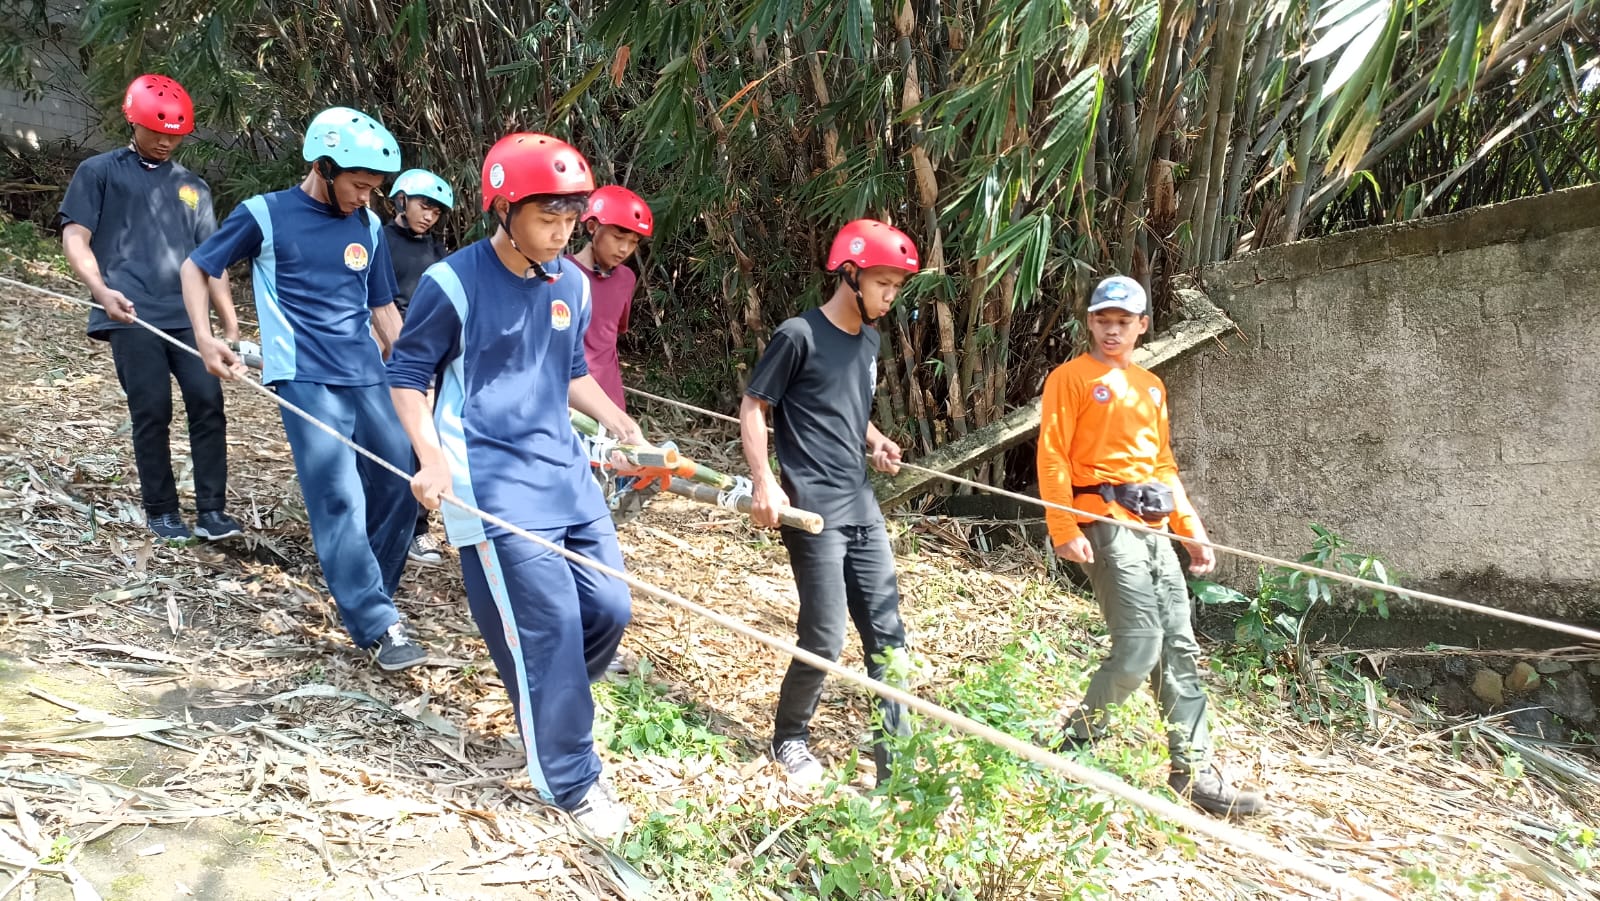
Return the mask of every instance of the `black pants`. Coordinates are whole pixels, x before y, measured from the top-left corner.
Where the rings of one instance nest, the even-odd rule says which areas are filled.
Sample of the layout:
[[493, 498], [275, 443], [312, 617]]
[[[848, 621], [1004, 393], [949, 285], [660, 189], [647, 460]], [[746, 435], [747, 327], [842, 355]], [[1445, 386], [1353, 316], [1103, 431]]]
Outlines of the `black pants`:
[[[221, 381], [207, 372], [202, 360], [169, 344], [142, 327], [115, 329], [108, 333], [117, 376], [126, 395], [132, 426], [132, 440], [143, 505], [148, 516], [178, 513], [180, 508], [171, 462], [169, 429], [172, 418], [172, 379], [177, 379], [187, 413], [197, 511], [222, 511], [226, 502], [226, 422]], [[167, 333], [191, 347], [196, 346], [192, 329], [173, 329]]]
[[[854, 622], [861, 639], [869, 676], [882, 679], [885, 667], [876, 658], [888, 648], [904, 648], [906, 635], [899, 613], [899, 593], [893, 558], [884, 525], [832, 527], [815, 536], [792, 528], [782, 528], [782, 539], [788, 551], [800, 601], [797, 623], [797, 645], [830, 660], [837, 660], [842, 650], [847, 618]], [[825, 673], [796, 659], [790, 665], [781, 686], [775, 721], [774, 742], [808, 738], [810, 722], [821, 696]], [[880, 780], [888, 777], [889, 753], [882, 740], [883, 731], [904, 735], [906, 728], [903, 705], [878, 699], [883, 728], [875, 734], [874, 755]]]

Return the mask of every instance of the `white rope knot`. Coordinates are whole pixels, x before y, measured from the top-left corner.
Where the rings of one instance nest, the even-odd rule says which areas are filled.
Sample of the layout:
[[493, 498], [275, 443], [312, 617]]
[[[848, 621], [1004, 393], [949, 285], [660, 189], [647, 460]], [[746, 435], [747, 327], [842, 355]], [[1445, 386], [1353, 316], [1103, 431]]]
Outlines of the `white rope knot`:
[[753, 484], [749, 478], [742, 476], [735, 476], [733, 486], [719, 493], [717, 498], [717, 502], [719, 506], [735, 511], [739, 511], [739, 501], [744, 498], [752, 498]]

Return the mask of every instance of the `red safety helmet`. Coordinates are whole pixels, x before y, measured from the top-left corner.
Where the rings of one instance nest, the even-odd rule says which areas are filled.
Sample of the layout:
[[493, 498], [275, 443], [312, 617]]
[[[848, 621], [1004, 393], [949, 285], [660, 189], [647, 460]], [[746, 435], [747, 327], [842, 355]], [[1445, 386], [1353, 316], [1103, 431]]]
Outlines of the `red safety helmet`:
[[147, 74], [137, 77], [127, 88], [123, 104], [124, 116], [129, 123], [142, 126], [156, 132], [181, 136], [191, 133], [194, 127], [193, 103], [185, 89], [172, 78], [157, 74]]
[[610, 225], [632, 231], [643, 237], [650, 237], [653, 232], [653, 214], [646, 202], [634, 192], [619, 185], [609, 185], [597, 189], [590, 197], [581, 221], [595, 220], [603, 225]]
[[531, 196], [546, 195], [584, 194], [594, 190], [595, 185], [591, 167], [580, 153], [570, 145], [554, 137], [535, 133], [513, 133], [499, 140], [486, 154], [482, 171], [482, 209], [488, 211], [497, 197], [504, 197], [513, 203]]
[[871, 219], [857, 219], [843, 226], [833, 239], [827, 263], [827, 271], [836, 271], [846, 262], [853, 262], [860, 270], [878, 266], [889, 266], [914, 274], [919, 270], [919, 257], [915, 244], [905, 233], [885, 223]]

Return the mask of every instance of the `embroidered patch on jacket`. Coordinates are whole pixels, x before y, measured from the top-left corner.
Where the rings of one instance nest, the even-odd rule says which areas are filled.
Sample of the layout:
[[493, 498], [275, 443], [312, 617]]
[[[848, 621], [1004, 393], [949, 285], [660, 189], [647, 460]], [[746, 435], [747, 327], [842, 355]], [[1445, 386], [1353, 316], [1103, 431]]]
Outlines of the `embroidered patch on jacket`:
[[367, 268], [369, 261], [369, 254], [367, 249], [361, 244], [357, 242], [352, 242], [345, 248], [343, 257], [345, 266], [354, 271], [362, 271]]

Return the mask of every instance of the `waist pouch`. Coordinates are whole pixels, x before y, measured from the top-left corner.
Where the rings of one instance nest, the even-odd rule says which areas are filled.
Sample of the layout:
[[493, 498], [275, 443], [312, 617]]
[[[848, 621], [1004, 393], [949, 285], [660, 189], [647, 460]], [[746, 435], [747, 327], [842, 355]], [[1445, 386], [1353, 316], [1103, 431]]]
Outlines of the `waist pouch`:
[[1074, 493], [1097, 494], [1109, 504], [1115, 503], [1147, 522], [1159, 522], [1175, 511], [1175, 496], [1171, 487], [1163, 483], [1132, 483], [1118, 485], [1104, 484], [1089, 486], [1074, 486]]

